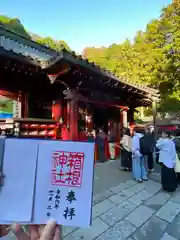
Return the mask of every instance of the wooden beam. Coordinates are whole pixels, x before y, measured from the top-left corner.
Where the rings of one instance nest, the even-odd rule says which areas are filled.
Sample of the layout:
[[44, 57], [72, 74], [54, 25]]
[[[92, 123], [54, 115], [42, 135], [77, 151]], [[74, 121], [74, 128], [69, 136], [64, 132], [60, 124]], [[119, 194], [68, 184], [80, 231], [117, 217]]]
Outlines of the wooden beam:
[[104, 107], [110, 107], [119, 108], [124, 110], [128, 110], [129, 109], [128, 106], [117, 105], [112, 103], [105, 103], [97, 101], [87, 100], [85, 98], [82, 102], [93, 104]]

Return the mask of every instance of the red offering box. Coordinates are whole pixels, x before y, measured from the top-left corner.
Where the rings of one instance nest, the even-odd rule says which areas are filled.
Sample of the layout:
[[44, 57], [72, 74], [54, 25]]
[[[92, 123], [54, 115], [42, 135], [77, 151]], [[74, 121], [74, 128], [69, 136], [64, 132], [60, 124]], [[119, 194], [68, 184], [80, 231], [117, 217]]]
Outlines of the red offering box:
[[46, 136], [47, 134], [47, 130], [43, 130], [45, 131], [40, 131], [39, 134], [41, 136]]
[[50, 128], [48, 129], [52, 128], [56, 128], [56, 125], [55, 124], [51, 124], [46, 126], [48, 127], [46, 128]]
[[23, 128], [27, 129], [28, 127], [29, 129], [29, 124], [21, 124], [20, 126]]
[[32, 131], [31, 133], [30, 131], [28, 135], [33, 136], [37, 136], [38, 135], [38, 131]]
[[40, 124], [39, 127], [39, 128], [43, 129], [47, 128], [48, 125], [44, 124]]
[[55, 136], [55, 130], [51, 130], [53, 131], [48, 131], [48, 134], [46, 135], [51, 136]]
[[38, 124], [30, 124], [29, 127], [32, 128], [38, 128]]

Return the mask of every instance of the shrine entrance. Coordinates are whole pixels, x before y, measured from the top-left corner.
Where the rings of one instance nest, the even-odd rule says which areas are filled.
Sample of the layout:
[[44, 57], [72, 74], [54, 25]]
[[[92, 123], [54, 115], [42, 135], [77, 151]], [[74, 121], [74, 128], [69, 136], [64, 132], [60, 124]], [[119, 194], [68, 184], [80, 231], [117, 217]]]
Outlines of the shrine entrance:
[[109, 122], [119, 123], [120, 119], [120, 109], [106, 106], [108, 107], [95, 106], [93, 110], [94, 118], [93, 116], [94, 122], [94, 129], [103, 127], [104, 131], [107, 133], [108, 133], [109, 127]]

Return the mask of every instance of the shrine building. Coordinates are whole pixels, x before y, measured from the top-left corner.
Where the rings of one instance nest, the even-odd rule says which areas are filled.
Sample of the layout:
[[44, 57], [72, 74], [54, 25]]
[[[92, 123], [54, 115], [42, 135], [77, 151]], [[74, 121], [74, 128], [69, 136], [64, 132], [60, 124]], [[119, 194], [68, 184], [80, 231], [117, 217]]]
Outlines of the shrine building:
[[[0, 26], [0, 132], [9, 136], [57, 139], [77, 141], [85, 141], [87, 136], [94, 130], [102, 127], [107, 134], [110, 129], [114, 129], [117, 137], [117, 142], [119, 142], [121, 132], [123, 127], [133, 124], [134, 119], [133, 117], [135, 108], [142, 106], [149, 106], [158, 95], [156, 90], [142, 85], [133, 84], [126, 80], [117, 77], [105, 69], [102, 69], [92, 62], [64, 49], [58, 52], [47, 47], [25, 38]], [[84, 131], [84, 137], [81, 135]]]

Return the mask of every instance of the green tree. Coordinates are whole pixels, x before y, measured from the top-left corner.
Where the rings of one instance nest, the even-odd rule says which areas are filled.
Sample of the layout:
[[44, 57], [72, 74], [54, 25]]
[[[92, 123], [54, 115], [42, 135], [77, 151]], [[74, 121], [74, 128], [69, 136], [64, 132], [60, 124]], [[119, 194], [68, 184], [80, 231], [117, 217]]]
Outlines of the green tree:
[[138, 31], [132, 44], [127, 40], [121, 44], [114, 44], [106, 48], [99, 49], [93, 48], [86, 48], [86, 57], [90, 59], [104, 68], [107, 68], [119, 77], [122, 77], [136, 83], [142, 83], [160, 90], [161, 98], [159, 109], [162, 113], [167, 112], [180, 111], [180, 36], [180, 0], [175, 0], [165, 8], [163, 8], [160, 17], [151, 21], [147, 26], [145, 32]]
[[19, 34], [20, 35], [29, 39], [31, 38], [27, 31], [25, 30], [24, 26], [23, 26], [18, 18], [10, 18], [6, 16], [0, 16], [0, 24], [2, 25], [9, 30]]
[[70, 47], [69, 47], [65, 41], [61, 40], [53, 40], [53, 39], [49, 37], [43, 38], [35, 34], [31, 34], [27, 31], [26, 31], [24, 27], [18, 18], [10, 18], [6, 16], [0, 16], [0, 23], [1, 25], [9, 30], [14, 32], [20, 35], [29, 39], [31, 39], [39, 43], [47, 46], [57, 51], [59, 51], [64, 47], [66, 50], [71, 51]]
[[50, 37], [46, 37], [44, 38], [38, 37], [40, 38], [36, 38], [36, 42], [37, 42], [53, 49], [57, 51], [61, 51], [62, 49], [63, 48], [64, 48], [69, 51], [71, 51], [70, 47], [66, 44], [68, 43], [64, 43], [66, 42], [62, 40], [54, 40]]

